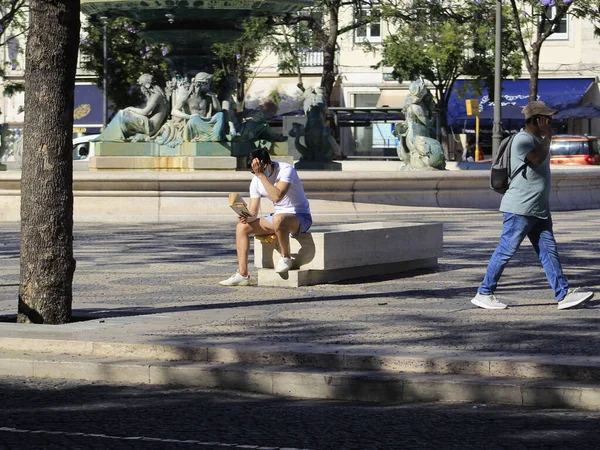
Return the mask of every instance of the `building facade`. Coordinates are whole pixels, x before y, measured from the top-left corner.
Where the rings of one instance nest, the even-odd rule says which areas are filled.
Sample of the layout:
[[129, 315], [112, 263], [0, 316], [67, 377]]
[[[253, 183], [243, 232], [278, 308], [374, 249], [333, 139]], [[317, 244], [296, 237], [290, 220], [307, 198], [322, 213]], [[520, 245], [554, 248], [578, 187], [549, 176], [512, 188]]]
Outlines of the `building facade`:
[[[383, 157], [395, 155], [395, 138], [392, 133], [395, 122], [391, 119], [380, 121], [373, 118], [373, 111], [389, 108], [398, 110], [404, 105], [409, 82], [399, 83], [391, 78], [391, 68], [373, 69], [381, 61], [380, 44], [391, 28], [384, 21], [349, 32], [339, 37], [335, 65], [337, 79], [330, 101], [330, 109], [343, 108], [367, 112], [367, 117], [336, 131], [345, 156]], [[559, 31], [544, 43], [541, 53], [539, 95], [540, 99], [559, 106], [568, 107], [592, 103], [600, 106], [599, 78], [600, 74], [600, 40], [594, 36], [594, 26], [590, 21], [568, 17], [563, 20]], [[248, 83], [245, 107], [256, 108], [276, 91], [280, 100], [277, 105], [277, 115], [292, 114], [302, 108], [302, 92], [297, 88], [298, 74], [282, 74], [277, 71], [278, 56], [266, 49], [254, 67], [254, 76]], [[80, 70], [76, 78], [74, 135], [99, 133], [103, 118], [103, 93], [94, 83], [91, 75]], [[0, 104], [1, 136], [5, 157], [10, 156], [12, 143], [20, 137], [24, 116], [24, 93], [9, 96], [3, 95]], [[9, 40], [2, 48], [0, 56], [5, 68], [3, 84], [23, 82], [25, 61], [25, 36], [20, 36]], [[464, 100], [453, 93], [448, 113], [452, 126], [451, 133], [463, 135], [473, 131], [473, 120], [466, 118]], [[528, 80], [525, 68], [522, 80], [504, 82], [504, 104], [522, 106], [528, 101]], [[323, 57], [320, 51], [305, 54], [302, 74], [304, 86], [316, 86], [320, 84]], [[588, 119], [568, 119], [563, 128], [571, 133], [600, 135], [600, 118]], [[484, 113], [494, 109], [485, 92], [477, 98]], [[352, 23], [354, 10], [348, 6], [341, 15], [342, 23]], [[374, 50], [366, 51], [362, 45], [367, 40]], [[487, 125], [482, 118], [482, 129]]]
[[[600, 75], [600, 40], [594, 36], [594, 26], [591, 21], [569, 17], [563, 19], [559, 30], [543, 44], [540, 58], [539, 85], [539, 99], [555, 105], [561, 109], [589, 103], [600, 105], [599, 79]], [[399, 108], [403, 106], [408, 90], [408, 82], [400, 83], [391, 78], [391, 68], [373, 69], [381, 60], [380, 43], [391, 30], [384, 21], [340, 36], [338, 42], [339, 50], [336, 61], [337, 80], [330, 104], [331, 107], [359, 108]], [[265, 51], [254, 69], [255, 75], [248, 86], [246, 102], [247, 107], [256, 107], [267, 94], [274, 91], [279, 92], [285, 100], [279, 104], [279, 115], [299, 109], [300, 93], [296, 86], [297, 76], [277, 73], [277, 56]], [[394, 124], [373, 122], [341, 131], [339, 136], [344, 153], [348, 156], [385, 156], [396, 146], [392, 132]], [[474, 119], [465, 117], [466, 111], [465, 101], [453, 91], [448, 113], [452, 134], [474, 133]], [[528, 100], [529, 81], [527, 71], [524, 66], [521, 80], [504, 80], [503, 105], [524, 106]], [[560, 129], [571, 133], [600, 135], [600, 118], [590, 119], [567, 119]], [[304, 85], [318, 85], [320, 81], [320, 67], [307, 66], [303, 70]], [[485, 112], [493, 118], [493, 105], [485, 92], [476, 98]], [[491, 120], [482, 121], [482, 138], [487, 133], [491, 144]], [[349, 23], [353, 20], [353, 8], [347, 8], [341, 16], [342, 22]], [[503, 122], [503, 126], [508, 130], [520, 125], [516, 120], [511, 123]], [[361, 45], [365, 40], [372, 44], [373, 51], [365, 51]]]

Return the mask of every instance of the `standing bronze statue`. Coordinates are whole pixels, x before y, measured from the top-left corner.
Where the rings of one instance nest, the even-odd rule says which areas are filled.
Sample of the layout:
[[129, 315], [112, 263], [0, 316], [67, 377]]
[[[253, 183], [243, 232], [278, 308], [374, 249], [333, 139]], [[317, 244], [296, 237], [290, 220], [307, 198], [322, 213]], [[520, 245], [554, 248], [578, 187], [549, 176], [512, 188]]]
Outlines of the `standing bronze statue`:
[[[326, 125], [327, 102], [321, 87], [313, 88], [311, 87], [305, 90], [302, 88], [304, 101], [303, 107], [307, 118], [305, 126], [299, 123], [293, 123], [293, 128], [288, 134], [295, 138], [295, 145], [302, 156], [301, 161], [310, 161], [331, 162], [335, 156], [338, 145], [331, 133], [331, 128]], [[300, 137], [304, 137], [304, 145], [300, 141]]]
[[397, 151], [400, 160], [404, 162], [408, 170], [420, 170], [445, 169], [445, 158], [443, 149], [440, 143], [429, 135], [433, 124], [433, 97], [425, 85], [424, 80], [417, 80], [410, 83], [409, 92], [403, 110], [405, 117], [405, 122], [400, 124], [396, 127], [395, 133], [399, 140]]

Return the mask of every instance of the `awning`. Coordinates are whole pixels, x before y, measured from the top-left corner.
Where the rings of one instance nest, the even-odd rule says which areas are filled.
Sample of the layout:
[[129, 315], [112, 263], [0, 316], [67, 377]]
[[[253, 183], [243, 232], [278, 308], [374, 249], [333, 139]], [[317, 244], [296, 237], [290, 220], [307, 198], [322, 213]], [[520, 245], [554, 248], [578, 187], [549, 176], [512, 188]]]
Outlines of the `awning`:
[[376, 106], [379, 108], [384, 107], [403, 108], [406, 98], [408, 94], [408, 90], [390, 89], [382, 89], [381, 93]]
[[85, 128], [96, 128], [103, 126], [103, 93], [101, 89], [94, 85], [88, 84], [76, 84], [75, 88], [74, 103], [74, 128], [82, 129]]
[[[538, 83], [538, 100], [544, 101], [550, 108], [561, 110], [578, 106], [586, 92], [596, 80], [592, 78], [568, 79], [540, 79]], [[479, 100], [481, 113], [493, 119], [494, 104], [490, 99], [486, 88], [479, 97], [468, 91], [459, 97], [457, 92], [467, 81], [459, 79], [455, 84], [448, 103], [448, 111], [447, 115], [449, 126], [463, 126], [466, 113], [465, 99], [473, 98]], [[523, 107], [529, 102], [529, 78], [520, 80], [504, 80], [502, 84], [503, 88], [502, 95], [502, 106], [512, 105]]]
[[578, 107], [566, 109], [561, 111], [554, 116], [557, 120], [571, 119], [589, 119], [600, 118], [600, 106], [593, 104], [586, 104]]

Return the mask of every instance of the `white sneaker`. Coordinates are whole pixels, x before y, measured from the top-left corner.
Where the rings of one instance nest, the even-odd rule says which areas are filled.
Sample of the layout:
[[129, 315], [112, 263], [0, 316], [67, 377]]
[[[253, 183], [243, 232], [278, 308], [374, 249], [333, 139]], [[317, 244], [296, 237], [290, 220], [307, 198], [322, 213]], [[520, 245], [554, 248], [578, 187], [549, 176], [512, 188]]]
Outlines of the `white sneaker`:
[[289, 271], [292, 267], [293, 262], [292, 258], [288, 257], [282, 257], [275, 267], [275, 271], [278, 273], [284, 273]]
[[471, 301], [471, 303], [481, 308], [488, 309], [503, 309], [508, 308], [506, 304], [499, 302], [493, 294], [487, 295], [478, 293]]
[[590, 291], [579, 291], [580, 288], [573, 289], [568, 289], [568, 293], [562, 300], [558, 302], [558, 310], [571, 308], [581, 304], [590, 299], [594, 296], [594, 293]]
[[248, 286], [252, 284], [250, 280], [250, 276], [245, 277], [238, 273], [237, 271], [236, 274], [225, 280], [219, 282], [220, 285], [227, 286]]

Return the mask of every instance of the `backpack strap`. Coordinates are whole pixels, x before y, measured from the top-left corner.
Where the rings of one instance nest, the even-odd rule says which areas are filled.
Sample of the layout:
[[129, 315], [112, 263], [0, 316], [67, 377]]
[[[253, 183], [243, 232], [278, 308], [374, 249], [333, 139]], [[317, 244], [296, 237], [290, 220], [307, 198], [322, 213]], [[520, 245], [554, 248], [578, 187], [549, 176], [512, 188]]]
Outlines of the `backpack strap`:
[[[509, 181], [515, 179], [518, 174], [526, 169], [528, 165], [528, 162], [525, 158], [525, 160], [521, 166], [516, 170], [514, 174], [509, 173]], [[520, 133], [516, 133], [511, 136], [511, 140], [509, 144], [510, 148], [509, 149], [511, 157], [511, 161], [512, 159], [512, 143], [514, 139], [515, 136]]]
[[509, 175], [509, 180], [513, 180], [519, 173], [525, 170], [528, 166], [528, 162], [526, 160], [515, 172], [514, 174]]

